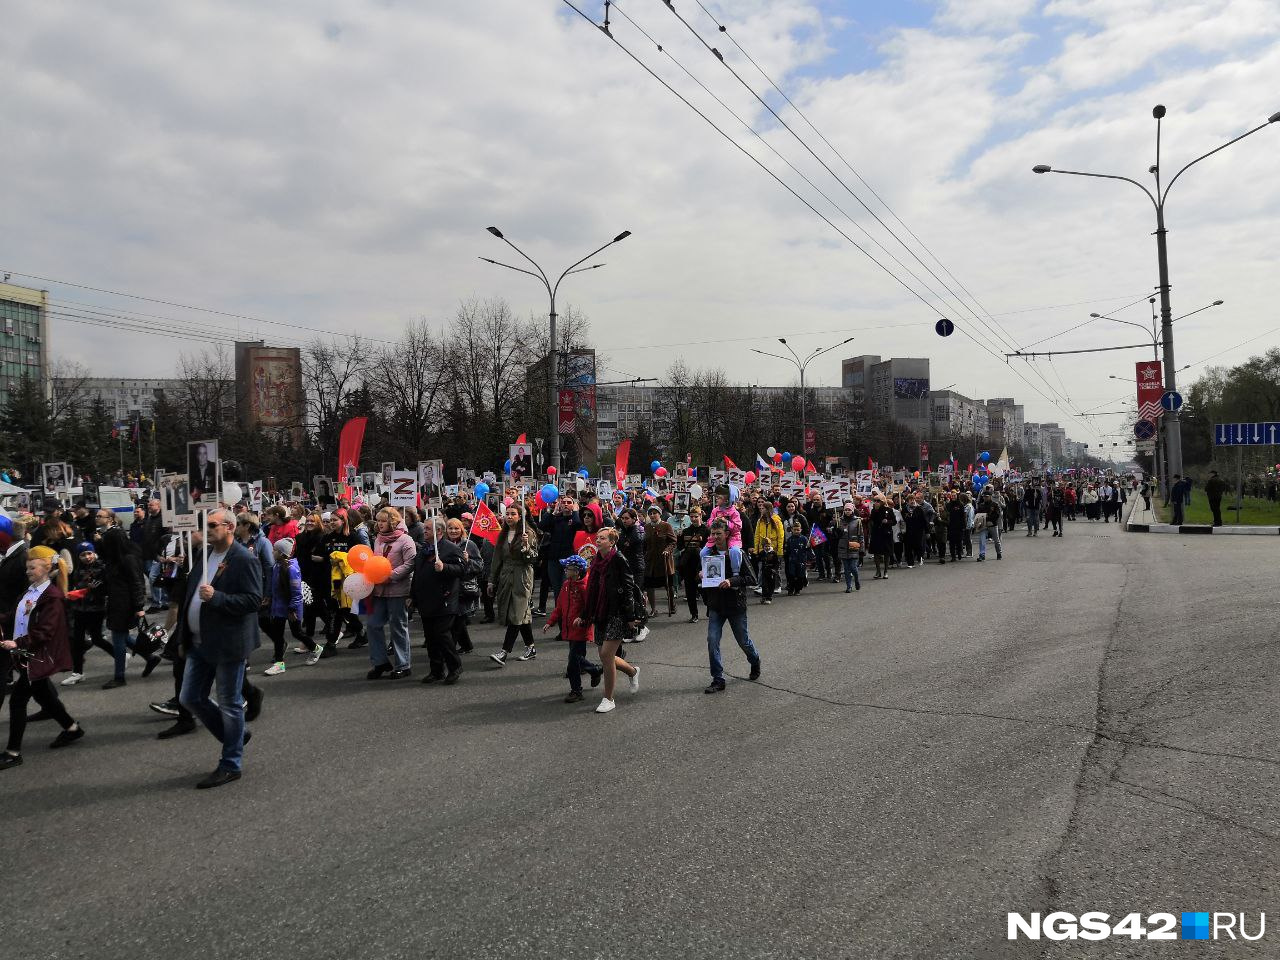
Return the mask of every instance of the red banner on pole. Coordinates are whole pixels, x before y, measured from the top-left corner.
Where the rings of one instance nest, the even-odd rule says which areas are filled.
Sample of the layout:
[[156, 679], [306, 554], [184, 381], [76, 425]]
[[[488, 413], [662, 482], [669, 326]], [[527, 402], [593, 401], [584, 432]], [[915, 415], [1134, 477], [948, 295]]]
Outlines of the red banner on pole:
[[1155, 360], [1136, 362], [1138, 420], [1148, 420], [1155, 423], [1164, 412], [1160, 402], [1164, 392], [1161, 361]]
[[576, 402], [573, 390], [559, 390], [558, 395], [558, 432], [563, 435], [574, 434], [576, 426]]
[[817, 442], [816, 429], [808, 426], [805, 430], [804, 441], [804, 453], [806, 456], [817, 453]]
[[335, 477], [342, 479], [348, 475], [347, 467], [352, 467], [357, 472], [367, 420], [364, 416], [349, 420], [344, 426], [340, 434], [338, 470]]
[[928, 463], [930, 455], [929, 446], [928, 442], [922, 442], [920, 445], [920, 454], [919, 458], [921, 463]]

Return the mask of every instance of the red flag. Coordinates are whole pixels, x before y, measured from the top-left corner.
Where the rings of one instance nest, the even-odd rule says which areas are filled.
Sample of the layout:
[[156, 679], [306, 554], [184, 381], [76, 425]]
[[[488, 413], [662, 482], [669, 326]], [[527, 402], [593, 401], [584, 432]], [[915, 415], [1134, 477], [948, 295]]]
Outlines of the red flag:
[[807, 461], [806, 466], [805, 473], [813, 473], [817, 471], [812, 461]]
[[527, 443], [526, 433], [522, 433], [517, 437], [516, 442], [518, 444], [523, 444]]
[[868, 462], [867, 470], [873, 470], [874, 466], [872, 458], [868, 457]]
[[725, 455], [723, 459], [727, 470], [736, 470], [738, 469], [735, 463], [726, 455]]
[[621, 486], [624, 482], [627, 471], [631, 442], [630, 439], [625, 439], [618, 445], [615, 462], [615, 484]]
[[489, 541], [492, 545], [496, 546], [500, 531], [500, 525], [497, 517], [484, 501], [480, 501], [477, 506], [469, 535], [476, 534]]
[[346, 478], [346, 466], [358, 467], [364, 434], [368, 419], [364, 417], [357, 417], [349, 420], [343, 427], [340, 435], [338, 468], [336, 476], [340, 478]]

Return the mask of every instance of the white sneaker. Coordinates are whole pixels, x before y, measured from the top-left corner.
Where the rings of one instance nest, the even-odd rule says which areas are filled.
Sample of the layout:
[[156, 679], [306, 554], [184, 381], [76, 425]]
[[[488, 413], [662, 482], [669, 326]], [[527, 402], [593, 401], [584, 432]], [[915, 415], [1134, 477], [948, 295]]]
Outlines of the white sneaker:
[[615, 704], [614, 700], [603, 698], [600, 702], [595, 711], [597, 713], [605, 713], [613, 711], [615, 708]]
[[519, 661], [528, 661], [536, 658], [536, 650], [534, 645], [528, 645], [525, 649], [524, 653], [516, 658]]
[[84, 678], [84, 674], [72, 672], [68, 677], [61, 681], [61, 685], [66, 686], [70, 686], [80, 683]]
[[642, 626], [641, 628], [632, 642], [639, 643], [644, 641], [649, 634], [650, 630], [647, 626]]
[[315, 665], [321, 658], [323, 650], [323, 647], [317, 647], [312, 651], [311, 651], [304, 662], [304, 665]]
[[637, 666], [635, 675], [628, 678], [629, 689], [629, 693], [634, 694], [638, 693], [640, 688], [639, 677], [639, 670]]
[[286, 672], [286, 664], [283, 662], [276, 662], [264, 671], [264, 676], [274, 676]]

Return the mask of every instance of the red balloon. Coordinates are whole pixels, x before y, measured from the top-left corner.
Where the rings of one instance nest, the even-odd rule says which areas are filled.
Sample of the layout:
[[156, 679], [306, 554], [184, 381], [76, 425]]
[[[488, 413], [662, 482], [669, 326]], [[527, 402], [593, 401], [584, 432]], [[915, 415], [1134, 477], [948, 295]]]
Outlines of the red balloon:
[[557, 473], [557, 468], [554, 466], [548, 466], [547, 471], [548, 476], [555, 476]]
[[745, 475], [745, 481], [747, 484], [751, 484], [755, 482], [758, 476], [752, 471], [748, 471]]
[[776, 452], [772, 458], [774, 463], [781, 463], [783, 458], [782, 454]]
[[800, 456], [795, 456], [792, 460], [792, 465], [797, 473], [803, 472], [806, 460]]
[[660, 466], [654, 471], [654, 475], [659, 478], [664, 478], [667, 474], [667, 468]]

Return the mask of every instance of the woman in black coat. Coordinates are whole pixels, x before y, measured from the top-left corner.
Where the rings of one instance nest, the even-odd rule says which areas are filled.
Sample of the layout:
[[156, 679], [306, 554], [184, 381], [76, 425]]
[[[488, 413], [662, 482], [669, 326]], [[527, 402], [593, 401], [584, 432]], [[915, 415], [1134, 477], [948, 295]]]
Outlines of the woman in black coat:
[[460, 580], [469, 568], [463, 546], [447, 538], [445, 521], [439, 517], [432, 521], [436, 525], [434, 545], [429, 538], [415, 556], [411, 587], [411, 599], [421, 621], [426, 640], [430, 669], [421, 682], [430, 683], [438, 681], [451, 685], [457, 683], [462, 668], [460, 659], [454, 648], [452, 627], [459, 610], [458, 600]]
[[636, 589], [631, 567], [619, 547], [618, 529], [605, 527], [598, 531], [596, 538], [597, 552], [591, 564], [588, 580], [586, 608], [582, 619], [594, 624], [594, 640], [600, 647], [603, 678], [603, 697], [595, 712], [606, 713], [615, 709], [614, 692], [617, 672], [622, 671], [629, 679], [629, 689], [633, 694], [639, 690], [638, 669], [619, 656], [622, 643], [635, 624], [642, 605], [636, 602]]
[[[135, 641], [132, 632], [140, 618], [144, 616], [146, 604], [146, 581], [143, 572], [140, 551], [120, 528], [112, 527], [104, 530], [98, 544], [98, 554], [104, 564], [107, 595], [106, 614], [106, 626], [111, 632], [115, 663], [113, 679], [104, 684], [103, 689], [112, 689], [126, 685], [125, 672], [126, 656]], [[143, 677], [149, 676], [161, 660], [157, 653], [148, 658]]]

